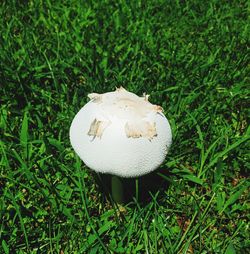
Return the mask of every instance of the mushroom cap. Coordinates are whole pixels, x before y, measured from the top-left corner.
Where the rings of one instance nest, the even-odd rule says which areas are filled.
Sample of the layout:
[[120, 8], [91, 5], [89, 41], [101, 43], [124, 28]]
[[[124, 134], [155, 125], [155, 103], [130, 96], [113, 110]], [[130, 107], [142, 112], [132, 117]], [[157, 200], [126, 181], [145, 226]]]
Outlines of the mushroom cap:
[[115, 91], [102, 94], [89, 94], [90, 101], [77, 113], [72, 122], [70, 129], [70, 138], [71, 144], [75, 151], [87, 166], [96, 172], [107, 173], [124, 177], [134, 177], [146, 174], [156, 169], [164, 160], [172, 141], [172, 135], [170, 126], [168, 121], [162, 112], [162, 107], [151, 104], [148, 100], [148, 96], [140, 97], [132, 93], [127, 91], [123, 88], [120, 88]]

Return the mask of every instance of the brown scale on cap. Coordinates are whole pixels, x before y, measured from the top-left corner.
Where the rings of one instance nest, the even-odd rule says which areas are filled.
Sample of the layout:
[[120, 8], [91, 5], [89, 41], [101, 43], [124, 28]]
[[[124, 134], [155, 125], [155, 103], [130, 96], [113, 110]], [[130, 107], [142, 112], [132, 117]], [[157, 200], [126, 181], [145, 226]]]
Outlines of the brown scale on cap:
[[[142, 98], [127, 91], [122, 87], [116, 89], [116, 91], [105, 94], [92, 93], [87, 96], [95, 103], [98, 103], [103, 109], [105, 113], [106, 110], [107, 115], [111, 115], [116, 116], [122, 119], [127, 119], [124, 128], [127, 138], [138, 138], [142, 137], [147, 138], [150, 140], [157, 136], [156, 126], [155, 122], [150, 122], [145, 119], [152, 111], [158, 113], [163, 113], [163, 108], [157, 105], [152, 105], [148, 100], [150, 96], [144, 93]], [[88, 134], [90, 136], [97, 137], [101, 138], [105, 129], [112, 123], [109, 121], [102, 121], [95, 119], [91, 124]]]
[[90, 136], [93, 136], [94, 138], [97, 137], [101, 138], [105, 129], [110, 125], [110, 121], [100, 121], [96, 119], [93, 119], [95, 120], [91, 123], [90, 128], [88, 132], [89, 137]]
[[125, 125], [125, 132], [127, 137], [130, 138], [138, 138], [142, 137], [147, 138], [150, 140], [157, 136], [156, 128], [156, 124], [145, 121], [140, 121], [140, 122], [133, 123], [135, 122], [127, 122]]

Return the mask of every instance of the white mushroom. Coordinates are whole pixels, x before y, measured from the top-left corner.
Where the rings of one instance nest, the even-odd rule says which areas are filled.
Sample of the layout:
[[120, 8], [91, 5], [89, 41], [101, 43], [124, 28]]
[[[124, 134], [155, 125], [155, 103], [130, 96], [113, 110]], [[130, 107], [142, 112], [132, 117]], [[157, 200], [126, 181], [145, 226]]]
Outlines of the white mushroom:
[[164, 160], [170, 146], [172, 138], [171, 129], [168, 121], [164, 115], [160, 106], [151, 104], [148, 100], [148, 94], [141, 97], [127, 91], [121, 87], [115, 91], [102, 94], [93, 93], [88, 95], [91, 100], [77, 113], [70, 127], [70, 140], [73, 148], [78, 155], [88, 167], [97, 172], [110, 174], [123, 177], [134, 177], [146, 174], [156, 169]]

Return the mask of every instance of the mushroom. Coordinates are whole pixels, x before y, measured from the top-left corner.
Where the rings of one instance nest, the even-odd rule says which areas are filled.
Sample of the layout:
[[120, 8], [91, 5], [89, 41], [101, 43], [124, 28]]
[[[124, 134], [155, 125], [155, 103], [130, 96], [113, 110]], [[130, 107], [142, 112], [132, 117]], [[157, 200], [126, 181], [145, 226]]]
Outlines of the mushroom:
[[104, 173], [114, 175], [112, 182], [116, 189], [112, 190], [114, 194], [119, 188], [121, 189], [119, 177], [125, 177], [125, 178], [142, 176], [155, 170], [163, 162], [171, 144], [172, 138], [171, 129], [168, 121], [163, 113], [163, 109], [159, 106], [151, 104], [148, 100], [148, 95], [144, 95], [140, 97], [128, 91], [121, 87], [112, 92], [102, 94], [92, 93], [88, 95], [90, 101], [77, 113], [72, 122], [70, 129], [70, 138], [71, 144], [76, 153], [89, 168], [99, 173]]

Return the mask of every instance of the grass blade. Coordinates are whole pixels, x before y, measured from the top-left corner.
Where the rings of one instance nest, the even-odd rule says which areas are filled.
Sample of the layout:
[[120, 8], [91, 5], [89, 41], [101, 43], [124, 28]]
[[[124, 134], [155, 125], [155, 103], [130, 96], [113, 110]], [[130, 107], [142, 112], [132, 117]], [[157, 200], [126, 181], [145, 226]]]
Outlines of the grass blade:
[[23, 155], [26, 160], [28, 157], [28, 114], [26, 110], [24, 113], [22, 124], [21, 126], [20, 137], [20, 143], [23, 148]]
[[219, 159], [223, 157], [231, 151], [239, 146], [243, 143], [249, 140], [249, 138], [246, 134], [245, 136], [241, 137], [239, 140], [232, 144], [227, 148], [223, 151], [217, 154], [213, 160], [211, 160], [211, 161], [201, 173], [200, 176], [204, 175], [208, 169], [209, 169], [216, 164]]
[[235, 203], [243, 193], [249, 186], [248, 187], [249, 183], [248, 185], [244, 186], [230, 196], [228, 200], [226, 201], [224, 206], [222, 210], [221, 209], [220, 214], [224, 212], [226, 208]]

